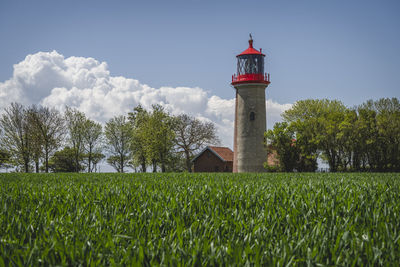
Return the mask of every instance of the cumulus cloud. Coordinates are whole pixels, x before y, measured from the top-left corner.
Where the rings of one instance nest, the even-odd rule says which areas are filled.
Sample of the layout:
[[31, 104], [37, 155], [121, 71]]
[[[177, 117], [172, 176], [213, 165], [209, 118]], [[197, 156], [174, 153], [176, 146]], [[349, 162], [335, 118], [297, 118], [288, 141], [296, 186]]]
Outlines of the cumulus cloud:
[[[28, 56], [22, 61], [14, 66], [13, 76], [8, 80], [0, 83], [0, 105], [4, 107], [14, 101], [26, 104], [39, 103], [43, 105], [63, 109], [66, 105], [77, 108], [85, 113], [89, 117], [100, 122], [105, 122], [116, 115], [126, 114], [139, 104], [146, 108], [150, 108], [154, 104], [159, 104], [163, 106], [174, 115], [185, 113], [196, 117], [204, 121], [211, 121], [216, 124], [222, 144], [232, 147], [233, 137], [234, 99], [223, 99], [215, 95], [211, 95], [201, 88], [177, 87], [169, 87], [153, 88], [134, 79], [123, 77], [117, 77], [111, 76], [106, 63], [98, 61], [92, 58], [78, 57], [72, 57], [66, 58], [55, 51], [50, 52], [41, 52]], [[268, 128], [281, 119], [280, 114], [285, 110], [291, 107], [291, 104], [280, 104], [271, 100], [267, 100], [267, 116]]]

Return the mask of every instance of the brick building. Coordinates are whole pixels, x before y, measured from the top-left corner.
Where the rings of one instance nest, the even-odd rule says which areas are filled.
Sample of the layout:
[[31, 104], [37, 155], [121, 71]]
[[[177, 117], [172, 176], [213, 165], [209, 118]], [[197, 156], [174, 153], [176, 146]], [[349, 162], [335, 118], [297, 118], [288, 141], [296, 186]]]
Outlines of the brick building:
[[[192, 161], [193, 164], [192, 169], [193, 172], [233, 172], [233, 151], [226, 147], [222, 147], [208, 146], [200, 152]], [[268, 153], [267, 160], [269, 166], [279, 166], [279, 162], [276, 151], [272, 146], [268, 146]]]
[[193, 164], [192, 168], [193, 172], [232, 172], [233, 166], [233, 151], [226, 147], [222, 147], [208, 146], [204, 149], [192, 160]]

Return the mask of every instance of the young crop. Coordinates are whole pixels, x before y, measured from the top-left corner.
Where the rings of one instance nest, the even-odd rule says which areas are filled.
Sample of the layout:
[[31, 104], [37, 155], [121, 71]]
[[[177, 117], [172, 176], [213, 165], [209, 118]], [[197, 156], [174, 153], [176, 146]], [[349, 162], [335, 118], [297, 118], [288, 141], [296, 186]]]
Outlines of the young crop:
[[184, 174], [0, 174], [0, 266], [25, 265], [145, 265], [149, 266], [166, 265], [180, 266], [251, 265], [275, 266], [294, 265], [381, 265], [392, 266], [400, 263], [400, 174], [302, 174], [298, 173], [284, 174]]

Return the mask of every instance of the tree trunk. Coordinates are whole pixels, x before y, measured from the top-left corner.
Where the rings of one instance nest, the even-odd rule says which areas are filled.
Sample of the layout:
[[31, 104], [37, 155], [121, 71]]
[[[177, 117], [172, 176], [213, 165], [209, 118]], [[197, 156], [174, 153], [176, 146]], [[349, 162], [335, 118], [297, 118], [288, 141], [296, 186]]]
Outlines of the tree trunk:
[[47, 147], [45, 150], [45, 172], [48, 173], [49, 168], [48, 161], [49, 155]]
[[79, 152], [76, 152], [75, 155], [75, 172], [79, 172]]
[[335, 152], [328, 149], [327, 154], [328, 158], [328, 162], [330, 170], [330, 172], [336, 172], [336, 161], [335, 163], [336, 157]]
[[141, 164], [142, 172], [145, 173], [146, 171], [146, 161], [145, 157], [142, 156], [141, 159]]
[[88, 163], [88, 172], [89, 174], [92, 170], [91, 169], [91, 164], [92, 150], [91, 145], [89, 148]]
[[161, 169], [162, 173], [165, 173], [166, 171], [166, 169], [164, 161], [161, 163]]
[[26, 173], [30, 172], [29, 171], [29, 161], [25, 159], [24, 162], [24, 168]]
[[123, 155], [120, 155], [120, 169], [121, 173], [124, 173], [124, 162]]
[[35, 161], [35, 169], [36, 173], [39, 173], [39, 161], [37, 158]]
[[153, 173], [157, 172], [157, 161], [156, 160], [152, 160], [153, 169]]
[[161, 168], [161, 172], [164, 173], [165, 173], [166, 168], [165, 165], [165, 156], [164, 158], [163, 153], [160, 153], [160, 158]]
[[191, 167], [190, 155], [188, 151], [185, 151], [186, 160], [186, 164], [188, 172], [192, 172]]

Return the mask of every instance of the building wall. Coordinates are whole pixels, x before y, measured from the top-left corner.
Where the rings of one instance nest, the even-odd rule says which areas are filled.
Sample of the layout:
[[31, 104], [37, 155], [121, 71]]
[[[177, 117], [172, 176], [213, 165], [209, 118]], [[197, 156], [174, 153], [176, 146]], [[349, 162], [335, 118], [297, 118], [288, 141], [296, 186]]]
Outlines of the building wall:
[[[266, 130], [266, 117], [265, 94], [265, 89], [267, 85], [263, 84], [240, 84], [235, 85], [236, 91], [236, 97], [235, 126], [234, 133], [235, 137], [234, 144], [234, 161], [235, 163], [234, 170], [238, 172], [265, 172], [263, 165], [267, 158], [267, 154], [264, 145], [264, 133]], [[250, 115], [254, 111], [254, 120], [250, 120]]]
[[193, 167], [193, 171], [196, 172], [232, 172], [232, 167], [233, 163], [232, 161], [228, 162], [223, 161], [213, 153], [211, 151], [207, 150], [206, 149], [194, 162]]

